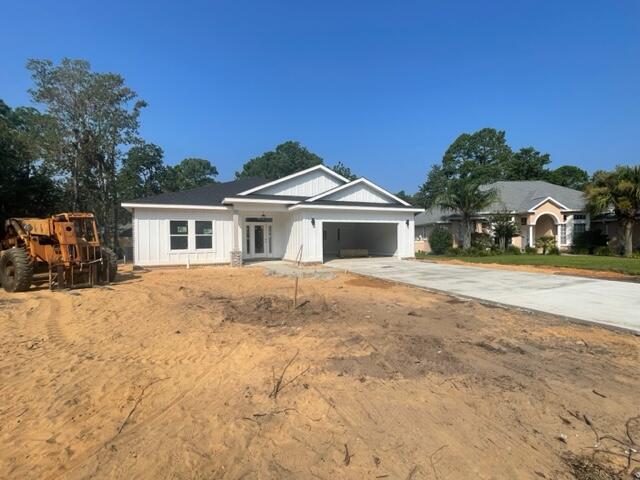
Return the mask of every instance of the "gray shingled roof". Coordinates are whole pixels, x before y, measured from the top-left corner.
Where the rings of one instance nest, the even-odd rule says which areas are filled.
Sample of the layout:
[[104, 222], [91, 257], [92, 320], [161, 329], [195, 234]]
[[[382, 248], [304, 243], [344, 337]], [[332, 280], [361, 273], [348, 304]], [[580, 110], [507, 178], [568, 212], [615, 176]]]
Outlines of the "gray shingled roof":
[[[570, 210], [582, 211], [586, 208], [586, 204], [583, 192], [543, 181], [499, 181], [480, 187], [484, 190], [494, 188], [497, 192], [498, 200], [491, 205], [486, 213], [493, 213], [503, 210], [513, 211], [519, 213], [526, 212], [548, 197], [552, 198], [566, 207]], [[435, 206], [434, 208], [416, 216], [416, 225], [428, 224], [448, 221], [453, 212], [443, 210]]]
[[506, 209], [511, 211], [522, 212], [527, 211], [548, 197], [550, 197], [559, 202], [570, 210], [584, 210], [585, 206], [585, 200], [583, 192], [566, 187], [557, 185], [544, 181], [499, 181], [481, 187], [488, 190], [492, 188], [497, 191], [500, 201], [493, 204], [491, 210], [498, 209]]
[[170, 192], [125, 202], [125, 203], [148, 204], [171, 205], [183, 205], [216, 206], [221, 205], [223, 199], [263, 184], [267, 183], [266, 179], [259, 177], [248, 177], [232, 181], [220, 183], [215, 183], [192, 189], [182, 191]]

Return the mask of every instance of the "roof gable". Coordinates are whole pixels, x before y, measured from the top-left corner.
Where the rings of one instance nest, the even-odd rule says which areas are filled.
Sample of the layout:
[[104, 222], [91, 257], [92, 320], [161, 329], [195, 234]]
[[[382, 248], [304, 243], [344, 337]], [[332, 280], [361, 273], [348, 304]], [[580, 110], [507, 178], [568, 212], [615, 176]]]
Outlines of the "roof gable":
[[347, 202], [357, 202], [379, 204], [392, 204], [410, 206], [408, 203], [375, 184], [364, 178], [360, 178], [337, 187], [308, 199], [308, 202], [324, 201]]
[[239, 193], [240, 196], [251, 196], [252, 194], [271, 195], [296, 196], [307, 198], [325, 192], [348, 182], [348, 180], [322, 164], [306, 169], [282, 178]]

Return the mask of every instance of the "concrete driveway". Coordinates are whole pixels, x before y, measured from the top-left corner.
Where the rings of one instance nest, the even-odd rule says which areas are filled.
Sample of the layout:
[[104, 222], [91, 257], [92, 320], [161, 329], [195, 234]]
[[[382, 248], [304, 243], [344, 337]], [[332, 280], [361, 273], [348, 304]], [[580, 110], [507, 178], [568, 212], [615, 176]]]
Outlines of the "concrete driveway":
[[530, 310], [554, 314], [579, 320], [604, 324], [640, 332], [640, 284], [636, 283], [593, 279], [579, 277], [462, 266], [389, 258], [369, 258], [365, 259], [338, 259], [327, 262], [326, 266], [355, 273], [408, 284], [428, 289]]

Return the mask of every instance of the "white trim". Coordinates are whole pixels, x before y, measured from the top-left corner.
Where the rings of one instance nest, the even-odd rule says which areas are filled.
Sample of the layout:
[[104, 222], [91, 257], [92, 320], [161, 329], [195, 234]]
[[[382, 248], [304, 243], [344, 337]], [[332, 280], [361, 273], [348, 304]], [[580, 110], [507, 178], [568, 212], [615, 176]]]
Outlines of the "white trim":
[[227, 206], [214, 206], [192, 205], [168, 204], [150, 204], [128, 203], [121, 203], [122, 208], [138, 208], [161, 209], [179, 209], [202, 210], [230, 210], [231, 208]]
[[556, 204], [558, 206], [565, 210], [569, 210], [570, 209], [556, 200], [549, 196], [548, 196], [530, 209], [527, 211], [533, 213], [538, 207], [549, 201]]
[[266, 199], [243, 198], [233, 197], [225, 197], [222, 203], [258, 203], [285, 204], [294, 205], [300, 202], [296, 200], [288, 200]]
[[288, 208], [289, 211], [304, 209], [321, 209], [344, 210], [362, 210], [384, 212], [417, 212], [419, 213], [424, 212], [424, 209], [416, 208], [388, 207], [360, 206], [322, 205], [311, 203], [299, 203]]
[[[216, 253], [216, 246], [215, 242], [216, 238], [216, 221], [212, 219], [199, 220], [193, 219], [181, 220], [183, 219], [168, 218], [169, 226], [169, 244], [168, 255], [192, 254], [205, 254]], [[196, 222], [201, 222], [210, 222], [212, 227], [212, 234], [210, 235], [212, 240], [212, 247], [198, 249], [196, 246]], [[182, 236], [187, 237], [187, 249], [171, 249], [171, 236]], [[171, 222], [187, 222], [187, 234], [171, 234], [170, 228]], [[200, 236], [209, 236], [207, 235], [201, 234]]]
[[266, 188], [283, 182], [288, 180], [305, 174], [317, 170], [322, 170], [327, 173], [333, 176], [346, 183], [350, 181], [322, 164], [319, 164], [314, 166], [298, 172], [289, 175], [273, 181], [269, 182], [239, 193], [236, 195], [244, 196]]
[[536, 227], [538, 220], [542, 217], [546, 215], [548, 215], [552, 216], [555, 220], [555, 224], [558, 225], [565, 222], [561, 222], [559, 218], [552, 212], [541, 212], [540, 214], [536, 214], [535, 218], [535, 222], [532, 224]]
[[345, 184], [336, 187], [332, 189], [317, 195], [305, 200], [305, 202], [313, 202], [318, 199], [325, 197], [349, 187], [356, 185], [360, 183], [364, 183], [374, 189], [388, 196], [399, 203], [407, 206], [411, 206], [409, 203], [403, 200], [381, 187], [363, 177], [357, 179]]

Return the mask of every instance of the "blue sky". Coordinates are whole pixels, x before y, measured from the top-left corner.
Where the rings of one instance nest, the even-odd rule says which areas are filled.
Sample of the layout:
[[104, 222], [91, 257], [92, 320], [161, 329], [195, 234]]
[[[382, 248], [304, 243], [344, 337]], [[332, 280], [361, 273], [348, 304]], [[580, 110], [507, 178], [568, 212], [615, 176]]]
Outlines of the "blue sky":
[[590, 170], [640, 162], [640, 4], [637, 0], [601, 1], [370, 1], [299, 0], [286, 2], [244, 1], [42, 1], [3, 2], [0, 59], [0, 97], [12, 106], [29, 104], [30, 77], [24, 66], [27, 58], [48, 58], [58, 62], [63, 56], [88, 59], [96, 71], [118, 71], [149, 105], [142, 116], [142, 137], [163, 147], [169, 164], [191, 155], [209, 159], [219, 168], [221, 180], [230, 179], [245, 161], [288, 139], [298, 140], [331, 164], [341, 161], [357, 172], [393, 190], [416, 191], [431, 164], [439, 162], [447, 146], [460, 134], [488, 126], [506, 130], [509, 143], [515, 148], [531, 145], [551, 155], [555, 165], [574, 164]]

